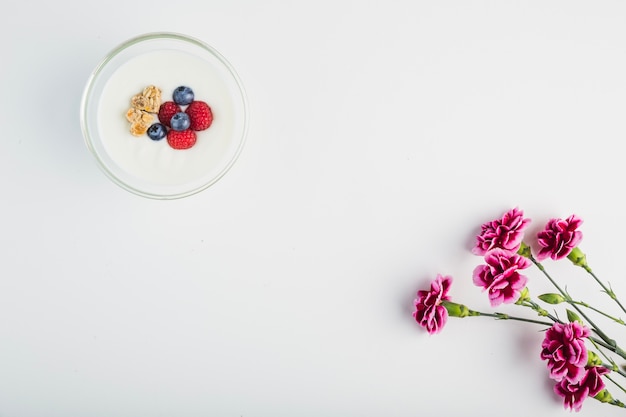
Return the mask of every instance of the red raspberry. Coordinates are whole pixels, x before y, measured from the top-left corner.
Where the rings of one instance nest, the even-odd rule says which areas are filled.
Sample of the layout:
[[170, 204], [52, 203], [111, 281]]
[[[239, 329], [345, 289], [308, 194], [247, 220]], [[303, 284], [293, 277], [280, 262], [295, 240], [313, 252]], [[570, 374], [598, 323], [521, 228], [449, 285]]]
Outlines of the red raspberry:
[[196, 142], [197, 137], [195, 132], [189, 129], [181, 131], [169, 130], [167, 134], [167, 141], [170, 146], [175, 149], [187, 149], [192, 147]]
[[166, 126], [170, 128], [170, 119], [177, 113], [182, 111], [179, 105], [172, 101], [167, 101], [162, 103], [159, 109], [158, 116], [159, 121]]
[[193, 101], [189, 105], [185, 111], [189, 115], [190, 121], [190, 129], [197, 131], [208, 129], [211, 125], [213, 120], [213, 116], [212, 111], [208, 104], [202, 101]]

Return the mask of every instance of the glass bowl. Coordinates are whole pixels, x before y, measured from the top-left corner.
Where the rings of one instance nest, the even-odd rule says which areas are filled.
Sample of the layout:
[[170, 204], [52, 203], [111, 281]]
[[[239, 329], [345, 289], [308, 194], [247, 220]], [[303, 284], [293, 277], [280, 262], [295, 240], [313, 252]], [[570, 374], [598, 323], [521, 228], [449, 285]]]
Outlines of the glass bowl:
[[[228, 61], [212, 47], [189, 36], [172, 33], [149, 33], [130, 39], [112, 50], [95, 69], [89, 78], [82, 97], [80, 113], [81, 127], [86, 144], [102, 171], [116, 184], [129, 191], [141, 196], [158, 199], [175, 199], [195, 194], [214, 184], [231, 168], [244, 146], [248, 125], [248, 106], [245, 91], [238, 75]], [[213, 122], [208, 129], [196, 132], [198, 140], [190, 149], [173, 149], [166, 140], [151, 140], [146, 133], [135, 137], [130, 131], [131, 124], [126, 116], [131, 107], [131, 98], [151, 85], [158, 87], [162, 93], [162, 101], [171, 101], [174, 90], [179, 86], [188, 86], [193, 90], [196, 100], [208, 103], [213, 115]], [[152, 114], [153, 122], [158, 122], [157, 114]]]

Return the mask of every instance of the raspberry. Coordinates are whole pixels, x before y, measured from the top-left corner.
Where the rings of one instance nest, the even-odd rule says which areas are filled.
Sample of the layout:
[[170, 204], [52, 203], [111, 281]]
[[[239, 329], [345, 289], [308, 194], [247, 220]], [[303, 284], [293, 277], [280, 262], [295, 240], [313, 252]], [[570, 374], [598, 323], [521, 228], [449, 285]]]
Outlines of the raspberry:
[[192, 147], [196, 142], [197, 137], [195, 132], [189, 129], [181, 131], [169, 130], [167, 134], [167, 141], [170, 146], [175, 149], [187, 149]]
[[211, 109], [208, 104], [202, 101], [193, 101], [189, 105], [185, 111], [189, 116], [190, 120], [190, 127], [192, 130], [199, 131], [207, 129], [211, 126], [213, 119], [213, 115]]
[[181, 107], [172, 101], [167, 101], [160, 105], [158, 114], [158, 118], [161, 123], [170, 128], [170, 120], [176, 113], [181, 112]]

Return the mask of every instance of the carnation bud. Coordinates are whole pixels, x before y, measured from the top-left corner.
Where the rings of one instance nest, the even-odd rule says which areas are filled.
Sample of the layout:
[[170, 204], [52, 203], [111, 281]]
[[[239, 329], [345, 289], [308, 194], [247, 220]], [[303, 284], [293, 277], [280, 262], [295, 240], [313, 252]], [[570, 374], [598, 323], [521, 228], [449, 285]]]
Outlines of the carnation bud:
[[586, 259], [586, 255], [577, 247], [575, 247], [569, 254], [567, 257], [574, 265], [579, 266], [585, 268], [588, 266]]
[[568, 309], [566, 309], [567, 315], [569, 322], [577, 322], [582, 323], [582, 321], [578, 315], [572, 311]]
[[611, 394], [605, 389], [601, 391], [594, 397], [593, 398], [601, 402], [605, 403], [612, 402], [613, 398]]
[[587, 351], [588, 357], [587, 366], [601, 366], [602, 364], [602, 360], [596, 353], [592, 351]]
[[467, 306], [448, 301], [443, 301], [441, 304], [445, 307], [450, 317], [456, 317], [461, 318], [466, 317], [470, 314], [470, 310]]
[[554, 305], [559, 304], [566, 301], [564, 297], [559, 294], [553, 293], [548, 293], [537, 296], [539, 299], [549, 304], [553, 304]]

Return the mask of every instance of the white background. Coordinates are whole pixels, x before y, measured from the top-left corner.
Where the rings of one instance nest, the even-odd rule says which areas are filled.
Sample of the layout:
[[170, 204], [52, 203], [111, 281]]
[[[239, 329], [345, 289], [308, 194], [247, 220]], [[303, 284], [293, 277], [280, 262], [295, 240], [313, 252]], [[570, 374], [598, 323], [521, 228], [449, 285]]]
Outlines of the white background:
[[[598, 275], [626, 297], [623, 257], [625, 235], [623, 142], [626, 135], [626, 3], [615, 1], [347, 1], [227, 1], [12, 2], [5, 7], [0, 33], [0, 190], [0, 417], [89, 417], [216, 416], [220, 417], [419, 416], [566, 416], [539, 357], [542, 335], [536, 326], [479, 318], [450, 321], [442, 334], [429, 337], [411, 318], [413, 297], [439, 272], [455, 276], [451, 297], [483, 311], [492, 311], [485, 295], [471, 283], [471, 271], [481, 260], [468, 252], [481, 224], [518, 205], [532, 220], [534, 233], [551, 217], [582, 216], [585, 237], [581, 245]], [[151, 31], [180, 32], [201, 39], [219, 50], [237, 69], [249, 96], [251, 116], [247, 145], [231, 171], [209, 190], [180, 201], [155, 201], [135, 196], [114, 185], [100, 172], [84, 144], [79, 125], [80, 96], [91, 71], [111, 49], [131, 37]], [[572, 293], [616, 312], [581, 269], [545, 262]], [[580, 415], [623, 415], [625, 411], [589, 400]], [[527, 273], [533, 295], [551, 289], [535, 269]], [[520, 307], [504, 306], [500, 311], [534, 317]], [[625, 342], [624, 328], [611, 328]]]

